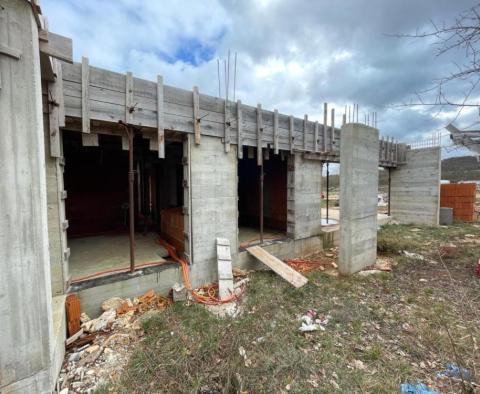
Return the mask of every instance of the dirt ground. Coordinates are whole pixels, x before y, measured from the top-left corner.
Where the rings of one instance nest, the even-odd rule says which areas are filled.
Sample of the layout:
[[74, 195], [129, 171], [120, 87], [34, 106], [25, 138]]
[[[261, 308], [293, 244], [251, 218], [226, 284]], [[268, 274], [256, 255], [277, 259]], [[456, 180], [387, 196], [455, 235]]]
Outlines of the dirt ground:
[[[475, 274], [475, 268], [480, 257], [480, 224], [464, 224], [447, 227], [429, 228], [394, 225], [387, 225], [379, 233], [378, 244], [380, 260], [390, 262], [392, 270], [369, 275], [355, 275], [343, 278], [335, 274], [336, 250], [323, 251], [307, 258], [324, 268], [307, 270], [308, 284], [297, 290], [272, 272], [258, 272], [250, 274], [250, 282], [241, 303], [242, 314], [234, 318], [218, 318], [201, 305], [190, 302], [176, 303], [143, 323], [143, 333], [132, 346], [128, 363], [123, 370], [97, 386], [97, 393], [287, 393], [325, 392], [374, 393], [399, 392], [401, 383], [424, 383], [429, 389], [444, 393], [480, 392], [478, 382], [480, 363], [479, 343], [480, 339], [480, 279]], [[300, 332], [300, 318], [310, 310], [322, 321], [321, 328], [311, 332]], [[444, 378], [441, 374], [449, 364], [461, 367], [464, 374]]]

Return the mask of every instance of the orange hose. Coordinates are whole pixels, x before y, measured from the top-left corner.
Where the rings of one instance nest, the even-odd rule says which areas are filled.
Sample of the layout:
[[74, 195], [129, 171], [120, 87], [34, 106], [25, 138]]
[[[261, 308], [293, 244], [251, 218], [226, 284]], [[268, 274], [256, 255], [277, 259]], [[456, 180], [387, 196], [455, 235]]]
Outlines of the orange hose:
[[227, 303], [232, 301], [238, 299], [240, 295], [233, 294], [228, 297], [224, 299], [219, 299], [216, 294], [216, 291], [219, 285], [213, 284], [202, 287], [205, 289], [206, 295], [201, 294], [193, 289], [192, 288], [189, 276], [189, 267], [188, 262], [184, 259], [178, 256], [175, 248], [162, 239], [157, 240], [168, 252], [171, 258], [180, 264], [182, 272], [183, 281], [186, 288], [197, 302], [208, 305], [217, 305]]

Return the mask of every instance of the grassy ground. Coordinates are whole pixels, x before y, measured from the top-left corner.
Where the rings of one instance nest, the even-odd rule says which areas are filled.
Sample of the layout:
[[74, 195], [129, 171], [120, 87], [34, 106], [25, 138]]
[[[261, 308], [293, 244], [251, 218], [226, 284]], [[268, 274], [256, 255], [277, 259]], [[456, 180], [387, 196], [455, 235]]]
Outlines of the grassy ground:
[[[435, 374], [452, 361], [474, 371], [480, 371], [479, 343], [480, 339], [480, 280], [472, 273], [480, 254], [480, 228], [473, 225], [459, 225], [446, 228], [422, 228], [418, 231], [409, 226], [387, 226], [379, 232], [379, 251], [392, 257], [394, 264], [393, 272], [365, 277], [336, 278], [320, 272], [309, 273], [309, 283], [301, 289], [295, 289], [270, 271], [253, 273], [244, 302], [244, 314], [236, 319], [218, 319], [199, 304], [177, 303], [160, 315], [145, 324], [145, 339], [139, 344], [121, 380], [99, 390], [121, 393], [234, 393], [290, 392], [295, 393], [318, 392], [330, 393], [334, 391], [368, 393], [399, 392], [399, 383], [422, 381], [443, 392], [465, 392], [462, 383], [435, 379]], [[332, 317], [325, 330], [301, 334], [297, 318], [311, 308]], [[439, 244], [453, 241], [459, 248], [456, 258], [441, 258], [438, 253]], [[421, 253], [426, 258], [422, 261], [400, 255], [399, 250]]]

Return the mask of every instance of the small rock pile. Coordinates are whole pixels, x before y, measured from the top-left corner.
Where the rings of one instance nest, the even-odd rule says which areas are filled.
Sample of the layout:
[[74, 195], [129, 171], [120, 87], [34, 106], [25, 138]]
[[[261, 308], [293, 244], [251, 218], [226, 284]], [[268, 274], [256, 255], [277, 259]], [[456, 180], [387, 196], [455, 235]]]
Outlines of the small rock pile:
[[57, 387], [61, 394], [76, 393], [92, 393], [96, 387], [110, 381], [118, 380], [129, 358], [130, 353], [136, 344], [143, 339], [142, 323], [165, 309], [172, 301], [157, 294], [151, 289], [141, 296], [131, 299], [124, 299], [117, 297], [110, 298], [102, 303], [103, 313], [97, 318], [91, 319], [83, 312], [81, 316], [82, 329], [84, 333], [74, 342], [68, 346], [63, 366], [59, 378]]

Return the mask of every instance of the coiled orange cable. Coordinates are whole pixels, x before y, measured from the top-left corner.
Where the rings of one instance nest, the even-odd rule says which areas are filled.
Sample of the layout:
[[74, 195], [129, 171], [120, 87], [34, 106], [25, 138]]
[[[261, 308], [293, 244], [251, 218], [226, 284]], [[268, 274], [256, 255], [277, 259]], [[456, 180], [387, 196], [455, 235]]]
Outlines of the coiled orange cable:
[[182, 272], [182, 277], [186, 288], [197, 302], [208, 305], [218, 305], [230, 302], [240, 298], [244, 291], [244, 287], [242, 287], [240, 294], [232, 294], [226, 298], [222, 299], [218, 298], [217, 294], [218, 292], [218, 285], [214, 284], [206, 285], [201, 288], [207, 294], [201, 294], [192, 288], [189, 275], [189, 265], [186, 260], [178, 256], [175, 248], [164, 240], [159, 238], [158, 243], [164, 247], [168, 252], [170, 257], [175, 261], [180, 264]]

